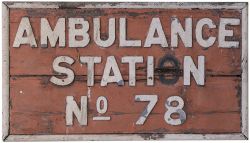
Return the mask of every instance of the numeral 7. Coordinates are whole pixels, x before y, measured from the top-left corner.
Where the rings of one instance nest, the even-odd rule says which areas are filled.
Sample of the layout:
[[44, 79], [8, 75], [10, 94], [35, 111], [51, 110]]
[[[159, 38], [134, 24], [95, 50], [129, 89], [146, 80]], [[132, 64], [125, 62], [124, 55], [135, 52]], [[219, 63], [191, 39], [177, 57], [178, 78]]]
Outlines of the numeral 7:
[[141, 114], [139, 118], [136, 123], [136, 125], [143, 125], [149, 115], [156, 104], [158, 100], [158, 99], [157, 95], [136, 95], [135, 97], [135, 101], [149, 101], [149, 103], [146, 107], [145, 109]]

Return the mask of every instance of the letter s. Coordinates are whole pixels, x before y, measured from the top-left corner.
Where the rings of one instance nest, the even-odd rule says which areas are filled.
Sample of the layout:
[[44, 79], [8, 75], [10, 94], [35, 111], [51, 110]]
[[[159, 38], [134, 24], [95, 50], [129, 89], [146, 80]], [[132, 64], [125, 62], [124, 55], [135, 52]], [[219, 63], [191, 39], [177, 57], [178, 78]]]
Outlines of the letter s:
[[53, 62], [53, 69], [54, 71], [59, 73], [59, 75], [66, 74], [67, 76], [66, 78], [62, 79], [58, 78], [54, 76], [53, 75], [50, 79], [50, 83], [51, 82], [57, 85], [64, 86], [68, 85], [73, 82], [74, 78], [74, 74], [73, 70], [70, 69], [65, 67], [60, 66], [59, 64], [63, 62], [66, 63], [70, 64], [71, 66], [74, 62], [74, 59], [68, 56], [58, 56], [60, 57], [56, 57]]

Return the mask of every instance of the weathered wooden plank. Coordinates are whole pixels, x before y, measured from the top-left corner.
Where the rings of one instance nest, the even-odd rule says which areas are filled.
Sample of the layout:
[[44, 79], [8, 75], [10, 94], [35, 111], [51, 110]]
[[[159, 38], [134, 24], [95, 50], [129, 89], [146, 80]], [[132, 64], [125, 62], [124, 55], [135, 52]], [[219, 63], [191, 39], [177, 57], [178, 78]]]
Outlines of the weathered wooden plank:
[[[12, 109], [23, 110], [30, 110], [30, 103], [26, 102], [27, 99], [32, 101], [35, 99], [40, 102], [33, 102], [34, 106], [33, 110], [44, 110], [42, 112], [51, 111], [51, 106], [55, 106], [53, 109], [56, 112], [60, 111], [65, 105], [64, 101], [66, 96], [75, 96], [76, 100], [80, 101], [80, 96], [89, 96], [90, 106], [91, 107], [95, 108], [95, 102], [98, 96], [106, 96], [110, 103], [111, 110], [115, 112], [119, 111], [130, 112], [141, 112], [145, 104], [141, 103], [136, 103], [134, 100], [134, 96], [138, 94], [155, 94], [159, 96], [159, 104], [163, 104], [155, 108], [155, 111], [160, 112], [164, 107], [164, 103], [167, 97], [175, 95], [180, 96], [186, 101], [187, 109], [190, 112], [209, 112], [218, 111], [222, 112], [231, 111], [239, 111], [240, 107], [240, 78], [236, 77], [207, 77], [205, 86], [197, 86], [193, 80], [190, 86], [182, 86], [183, 79], [181, 78], [174, 86], [170, 86], [162, 84], [157, 80], [154, 86], [145, 87], [145, 83], [142, 81], [136, 83], [136, 87], [129, 87], [127, 83], [123, 86], [119, 86], [116, 84], [110, 84], [106, 87], [100, 87], [99, 83], [96, 83], [94, 87], [87, 87], [86, 81], [75, 81], [72, 85], [63, 87], [57, 86], [49, 82], [49, 77], [37, 77], [21, 78], [13, 77], [11, 80], [11, 98], [13, 103], [12, 105]], [[130, 104], [134, 106], [141, 105], [137, 107], [128, 106], [118, 106], [124, 103]], [[118, 102], [121, 98], [124, 99], [122, 103]], [[112, 109], [113, 105], [117, 109]], [[56, 106], [53, 103], [58, 102]]]
[[[206, 85], [202, 87], [197, 86], [193, 80], [190, 87], [182, 85], [182, 78], [173, 86], [162, 85], [157, 79], [155, 87], [146, 87], [144, 82], [137, 82], [136, 87], [121, 86], [121, 88], [115, 84], [110, 84], [106, 87], [100, 87], [97, 82], [94, 87], [88, 88], [85, 80], [76, 80], [71, 86], [59, 87], [48, 82], [49, 77], [11, 77], [11, 127], [12, 134], [18, 134], [22, 133], [33, 134], [44, 134], [81, 133], [120, 133], [123, 131], [130, 133], [139, 132], [146, 132], [179, 133], [183, 132], [202, 133], [216, 133], [239, 132], [240, 126], [240, 95], [239, 90], [240, 78], [236, 77], [208, 77], [206, 80]], [[80, 103], [80, 96], [88, 96], [88, 113], [89, 119], [87, 127], [80, 127], [75, 120], [75, 126], [66, 128], [65, 121], [65, 104], [66, 96], [74, 96], [76, 101]], [[167, 97], [175, 95], [180, 96], [185, 100], [184, 110], [187, 115], [187, 120], [182, 126], [171, 126], [165, 123], [164, 118], [164, 114], [167, 110], [164, 106]], [[146, 102], [134, 102], [134, 96], [138, 94], [154, 94], [158, 95], [159, 100], [143, 127], [135, 127], [135, 123], [147, 104]], [[111, 121], [92, 121], [92, 117], [98, 115], [96, 108], [96, 101], [98, 96], [105, 96], [108, 100], [108, 112], [104, 115], [111, 116]], [[29, 125], [20, 122], [30, 122]], [[99, 130], [94, 130], [97, 125]]]
[[[242, 17], [242, 10], [236, 9], [202, 9], [198, 8], [192, 9], [149, 9], [124, 9], [82, 8], [75, 5], [59, 5], [56, 9], [10, 9], [10, 16], [10, 61], [10, 136], [9, 140], [24, 139], [29, 140], [31, 134], [33, 139], [42, 139], [40, 135], [96, 135], [101, 138], [99, 134], [103, 135], [111, 133], [121, 136], [127, 134], [139, 136], [144, 139], [151, 138], [153, 134], [160, 138], [167, 138], [172, 135], [183, 137], [187, 134], [189, 139], [194, 135], [201, 135], [200, 138], [211, 138], [207, 135], [219, 135], [226, 136], [241, 133], [246, 136], [247, 129], [244, 121], [247, 121], [244, 112], [246, 108], [242, 99], [245, 95], [244, 91], [245, 73], [243, 69], [246, 62], [244, 54], [240, 53], [247, 43], [243, 40], [244, 22]], [[193, 26], [192, 48], [185, 48], [183, 43], [179, 38], [178, 48], [162, 48], [158, 45], [154, 45], [149, 48], [137, 47], [123, 48], [119, 46], [119, 17], [126, 17], [128, 25], [127, 29], [128, 39], [141, 39], [143, 46], [152, 17], [160, 17], [169, 45], [171, 40], [171, 30], [170, 25], [172, 17], [178, 17], [184, 26], [184, 19], [192, 16]], [[62, 48], [56, 47], [41, 48], [40, 41], [40, 17], [48, 18], [50, 24], [54, 27], [58, 18], [66, 17], [66, 47]], [[67, 27], [69, 17], [81, 17], [89, 21], [90, 27], [89, 33], [91, 38], [90, 44], [84, 48], [69, 48]], [[75, 62], [72, 68], [76, 73], [75, 81], [66, 87], [53, 85], [49, 80], [51, 76], [56, 75], [52, 68], [52, 63], [55, 57], [65, 55], [74, 58]], [[74, 96], [79, 105], [81, 96], [88, 96], [88, 126], [80, 126], [74, 117], [74, 126], [67, 126], [65, 117], [66, 96]], [[182, 74], [184, 56], [192, 56], [196, 64], [199, 55], [204, 55], [206, 60], [205, 65], [205, 86], [198, 86], [191, 76], [191, 86], [184, 86]], [[93, 18], [101, 16], [101, 23], [102, 38], [107, 38], [107, 18], [116, 17], [116, 39], [114, 44], [106, 49], [95, 45], [93, 38]], [[187, 115], [187, 120], [179, 126], [174, 126], [166, 123], [164, 116], [167, 110], [165, 106], [166, 99], [171, 96], [180, 96], [184, 101], [185, 105], [183, 109]], [[39, 47], [33, 48], [24, 44], [19, 48], [12, 48], [14, 39], [20, 20], [24, 16], [29, 17]], [[110, 84], [106, 87], [101, 87], [100, 82], [107, 56], [115, 56], [125, 81], [125, 86], [119, 86], [115, 84]], [[218, 48], [219, 18], [239, 18], [241, 25], [225, 27], [234, 31], [234, 36], [225, 40], [240, 41], [240, 48]], [[216, 28], [208, 30], [205, 25], [203, 35], [204, 39], [210, 36], [217, 37], [216, 42], [208, 49], [202, 49], [194, 35], [196, 24], [204, 16], [213, 20]], [[158, 95], [158, 101], [143, 126], [137, 126], [136, 122], [148, 102], [135, 102], [135, 95], [154, 94]], [[144, 56], [144, 63], [137, 66], [136, 71], [136, 87], [128, 87], [128, 75], [129, 71], [128, 64], [122, 64], [120, 59], [124, 56]], [[80, 56], [102, 56], [102, 63], [95, 65], [95, 83], [93, 87], [87, 87], [87, 66], [79, 63]], [[99, 96], [105, 96], [108, 101], [108, 110], [105, 116], [111, 116], [111, 121], [94, 121], [92, 118], [99, 115], [96, 108], [96, 101]], [[146, 86], [146, 56], [155, 56], [155, 85], [151, 86]], [[171, 55], [177, 58], [180, 63], [180, 71], [173, 69], [158, 69], [159, 62], [166, 55]], [[171, 85], [160, 83], [158, 75], [164, 71], [180, 75], [178, 82]], [[79, 139], [84, 137], [76, 137], [73, 139]], [[170, 75], [165, 74], [168, 79]], [[70, 137], [63, 137], [65, 140]]]
[[18, 134], [31, 134], [35, 135], [48, 134], [73, 134], [96, 133], [195, 133], [236, 133], [240, 132], [240, 113], [229, 113], [231, 112], [223, 113], [201, 114], [187, 115], [188, 119], [185, 124], [178, 126], [173, 126], [166, 124], [163, 118], [163, 114], [153, 114], [149, 116], [147, 122], [142, 126], [136, 126], [134, 122], [130, 121], [136, 121], [139, 115], [135, 114], [130, 114], [112, 115], [112, 125], [110, 121], [93, 121], [90, 115], [88, 119], [88, 126], [81, 126], [75, 121], [73, 126], [64, 126], [65, 122], [63, 114], [53, 114], [29, 113], [11, 112], [11, 134], [15, 135]]
[[[241, 43], [239, 48], [232, 48], [228, 49], [218, 48], [218, 43], [216, 40], [215, 44], [206, 50], [202, 49], [195, 40], [193, 40], [193, 48], [185, 48], [181, 40], [179, 40], [178, 48], [162, 48], [158, 45], [154, 45], [150, 48], [137, 47], [133, 48], [123, 48], [119, 47], [119, 31], [117, 30], [116, 39], [115, 43], [107, 49], [101, 48], [96, 45], [92, 39], [87, 47], [83, 48], [70, 48], [67, 46], [64, 48], [53, 48], [49, 47], [44, 49], [40, 47], [40, 17], [44, 17], [48, 18], [52, 27], [55, 26], [56, 22], [59, 17], [84, 17], [89, 21], [90, 25], [89, 33], [91, 38], [93, 37], [93, 23], [91, 17], [102, 15], [101, 20], [106, 23], [101, 25], [103, 37], [107, 36], [107, 17], [108, 19], [110, 14], [117, 18], [116, 21], [116, 30], [119, 29], [118, 18], [126, 16], [129, 27], [127, 32], [132, 39], [138, 39], [145, 40], [152, 17], [158, 16], [160, 19], [169, 44], [170, 44], [170, 25], [171, 17], [174, 15], [179, 18], [183, 25], [185, 17], [192, 17], [193, 21], [193, 27], [195, 27], [197, 21], [205, 15], [209, 18], [213, 19], [216, 26], [218, 27], [218, 22], [220, 17], [234, 17], [239, 18], [241, 14], [236, 10], [222, 10], [218, 11], [214, 10], [210, 11], [198, 10], [184, 10], [180, 11], [172, 9], [163, 9], [159, 10], [151, 9], [123, 9], [91, 9], [81, 10], [71, 9], [57, 10], [29, 9], [25, 10], [15, 9], [11, 9], [10, 14], [10, 61], [16, 61], [10, 63], [10, 75], [46, 75], [53, 74], [52, 63], [56, 56], [67, 55], [75, 59], [75, 63], [72, 67], [77, 75], [86, 75], [87, 73], [86, 66], [79, 63], [79, 56], [102, 56], [102, 64], [96, 64], [96, 74], [101, 76], [106, 61], [106, 57], [111, 55], [115, 56], [123, 74], [128, 74], [128, 68], [127, 64], [121, 64], [121, 57], [129, 55], [134, 56], [144, 56], [144, 64], [138, 64], [138, 67], [145, 67], [146, 63], [146, 56], [155, 56], [155, 66], [157, 67], [161, 58], [168, 54], [174, 55], [179, 60], [181, 69], [183, 66], [183, 57], [188, 55], [193, 57], [194, 61], [197, 61], [197, 56], [204, 55], [206, 59], [206, 74], [223, 75], [241, 75]], [[14, 48], [12, 47], [14, 39], [20, 20], [21, 16], [28, 16], [30, 19], [36, 39], [39, 47], [33, 49], [26, 45], [23, 45], [19, 48]], [[230, 28], [234, 30], [234, 40], [239, 40], [241, 36], [240, 24], [239, 26], [231, 26]], [[216, 29], [205, 30], [204, 36], [213, 36], [217, 37], [218, 33], [217, 27]], [[137, 74], [145, 74], [145, 72], [143, 71]], [[66, 29], [66, 36], [68, 32]], [[195, 32], [193, 29], [193, 36]]]

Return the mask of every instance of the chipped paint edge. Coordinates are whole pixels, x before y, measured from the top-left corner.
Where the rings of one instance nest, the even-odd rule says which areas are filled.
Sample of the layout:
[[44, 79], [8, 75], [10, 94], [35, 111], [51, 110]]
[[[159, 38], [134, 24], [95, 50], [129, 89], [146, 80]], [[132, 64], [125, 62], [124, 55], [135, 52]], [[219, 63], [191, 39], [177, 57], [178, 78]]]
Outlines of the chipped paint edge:
[[9, 134], [9, 23], [9, 9], [6, 5], [2, 3], [2, 69], [3, 67], [2, 74], [2, 114], [2, 136], [3, 140], [7, 138]]
[[[149, 134], [109, 134], [67, 135], [10, 135], [9, 132], [9, 65], [9, 9], [12, 8], [59, 8], [62, 3], [50, 2], [2, 2], [2, 19], [3, 17], [2, 26], [2, 34], [7, 36], [2, 37], [3, 42], [2, 44], [3, 60], [2, 58], [3, 70], [3, 78], [2, 85], [3, 89], [2, 106], [2, 113], [3, 117], [2, 126], [3, 135], [2, 137], [3, 141], [58, 141], [101, 140], [156, 140], [200, 140], [204, 139], [209, 140], [244, 140], [248, 139], [248, 72], [248, 52], [247, 48], [248, 44], [248, 25], [247, 27], [248, 21], [248, 5], [246, 2], [240, 3], [235, 2], [235, 3], [176, 3], [124, 3], [72, 3], [75, 4], [82, 4], [82, 6], [74, 7], [75, 8], [140, 8], [165, 8], [172, 9], [170, 8], [189, 9], [195, 8], [206, 9], [222, 9], [220, 8], [237, 9], [242, 11], [242, 19], [247, 19], [242, 22], [242, 70], [242, 86], [241, 111], [242, 115], [241, 116], [242, 124], [241, 133], [225, 134]], [[159, 135], [163, 135], [160, 138]]]
[[130, 134], [94, 134], [92, 135], [10, 135], [7, 139], [6, 141], [75, 141], [94, 140], [98, 141], [102, 140], [106, 141], [119, 140], [205, 140], [203, 139], [212, 140], [230, 140], [240, 140], [245, 139], [244, 135], [240, 134], [207, 134], [203, 135], [201, 134], [165, 134], [162, 136], [158, 134]]
[[247, 3], [241, 2], [219, 2], [210, 2], [212, 3], [204, 2], [94, 2], [96, 3], [90, 2], [48, 2], [15, 2], [5, 1], [4, 3], [10, 8], [68, 8], [118, 8], [160, 8], [177, 9], [175, 8], [182, 9], [190, 9], [194, 8], [205, 9], [220, 9], [224, 8], [233, 9], [241, 9], [245, 7]]

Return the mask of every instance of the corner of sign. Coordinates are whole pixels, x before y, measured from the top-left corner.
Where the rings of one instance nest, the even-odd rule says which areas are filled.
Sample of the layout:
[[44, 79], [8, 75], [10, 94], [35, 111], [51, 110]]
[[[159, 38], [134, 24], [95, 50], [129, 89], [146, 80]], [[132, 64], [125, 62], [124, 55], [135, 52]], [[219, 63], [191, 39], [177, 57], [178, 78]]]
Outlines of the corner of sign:
[[8, 140], [8, 138], [10, 134], [3, 134], [2, 136], [2, 140], [3, 142], [7, 142]]
[[7, 7], [8, 9], [8, 6], [10, 2], [11, 1], [2, 1], [2, 7]]
[[248, 2], [242, 2], [241, 6], [242, 5], [241, 11], [243, 9], [248, 9]]
[[246, 131], [247, 132], [242, 132], [241, 135], [243, 138], [243, 140], [249, 140], [248, 132]]

